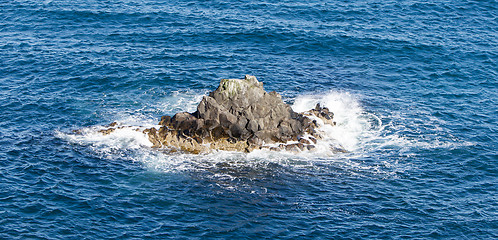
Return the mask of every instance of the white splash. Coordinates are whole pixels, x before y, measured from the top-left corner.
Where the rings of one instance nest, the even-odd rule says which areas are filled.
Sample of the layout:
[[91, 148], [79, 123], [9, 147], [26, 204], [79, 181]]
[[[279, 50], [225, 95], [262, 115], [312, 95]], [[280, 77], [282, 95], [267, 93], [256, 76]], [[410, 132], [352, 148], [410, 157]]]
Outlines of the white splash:
[[109, 159], [120, 157], [124, 151], [141, 151], [145, 149], [149, 149], [152, 145], [147, 136], [147, 135], [142, 132], [146, 127], [141, 127], [123, 126], [122, 124], [118, 123], [115, 130], [109, 134], [105, 135], [99, 131], [107, 129], [107, 127], [101, 126], [97, 126], [80, 129], [78, 133], [66, 133], [58, 131], [55, 133], [56, 137], [63, 139], [73, 144], [88, 146], [99, 155], [104, 158]]
[[202, 92], [184, 91], [182, 92], [178, 91], [174, 91], [171, 95], [159, 100], [156, 106], [160, 111], [167, 115], [172, 115], [178, 112], [193, 112], [196, 110], [197, 106], [202, 99], [203, 96], [206, 95], [207, 91]]
[[337, 144], [349, 151], [353, 152], [363, 147], [365, 139], [372, 138], [375, 133], [381, 130], [382, 126], [382, 122], [380, 118], [374, 114], [365, 111], [361, 106], [357, 97], [345, 92], [338, 92], [332, 91], [322, 95], [306, 95], [297, 97], [292, 106], [293, 110], [297, 112], [303, 112], [313, 108], [318, 103], [328, 108], [334, 115], [334, 120], [337, 126], [325, 125], [321, 120], [317, 119], [321, 126], [319, 130], [323, 137], [322, 148], [327, 148], [327, 145], [331, 145]]
[[[373, 174], [391, 175], [399, 170], [399, 164], [383, 160], [372, 163], [365, 163], [360, 160], [376, 154], [397, 151], [402, 152], [404, 148], [410, 148], [417, 145], [414, 141], [398, 136], [391, 121], [383, 121], [384, 118], [375, 113], [366, 110], [361, 106], [360, 97], [346, 92], [331, 91], [323, 94], [313, 94], [298, 96], [291, 107], [297, 112], [303, 112], [313, 108], [318, 102], [334, 113], [334, 119], [336, 126], [322, 124], [318, 130], [323, 137], [316, 145], [316, 149], [312, 151], [304, 151], [299, 153], [282, 151], [257, 150], [247, 154], [234, 152], [216, 151], [208, 154], [198, 155], [182, 153], [168, 153], [159, 149], [152, 149], [151, 144], [146, 135], [142, 133], [143, 129], [156, 126], [160, 117], [147, 114], [141, 114], [139, 110], [115, 115], [119, 126], [123, 127], [105, 136], [100, 131], [106, 126], [95, 126], [82, 129], [79, 134], [58, 132], [57, 137], [78, 145], [88, 146], [101, 157], [105, 159], [125, 159], [142, 163], [145, 167], [163, 172], [190, 171], [188, 172], [204, 171], [211, 172], [220, 177], [225, 174], [224, 178], [233, 177], [240, 173], [235, 170], [228, 173], [221, 173], [219, 169], [266, 169], [270, 171], [275, 165], [299, 172], [333, 165], [348, 172], [369, 172]], [[150, 114], [152, 108], [157, 108], [157, 114], [162, 115], [185, 111], [193, 112], [205, 93], [175, 92], [152, 105], [143, 111]], [[333, 148], [345, 148], [349, 153], [339, 153]]]
[[[330, 92], [322, 95], [307, 95], [296, 98], [292, 107], [296, 112], [303, 112], [313, 108], [318, 103], [329, 108], [335, 114], [334, 119], [337, 123], [336, 127], [322, 124], [319, 130], [323, 137], [317, 144], [317, 149], [311, 152], [305, 151], [299, 154], [284, 152], [272, 152], [264, 150], [258, 151], [245, 155], [249, 158], [280, 159], [288, 159], [294, 157], [308, 158], [325, 157], [336, 154], [329, 146], [335, 146], [353, 152], [364, 145], [363, 141], [372, 132], [377, 132], [382, 124], [379, 118], [372, 114], [365, 112], [360, 105], [357, 97], [345, 92]], [[107, 128], [103, 126], [97, 126], [81, 129], [79, 134], [57, 132], [57, 136], [73, 143], [90, 146], [102, 152], [109, 152], [109, 150], [146, 148], [152, 146], [146, 135], [142, 133], [143, 129], [156, 126], [159, 119], [146, 114], [142, 114], [138, 111], [115, 113], [116, 122], [122, 127], [108, 135], [104, 135], [98, 131]], [[174, 92], [169, 96], [159, 100], [154, 106], [162, 113], [171, 115], [177, 112], [186, 111], [193, 112], [205, 93], [196, 94], [188, 92]], [[218, 158], [225, 159], [223, 151], [213, 153]], [[150, 112], [150, 109], [144, 108], [144, 112]], [[173, 158], [179, 159], [178, 153]]]

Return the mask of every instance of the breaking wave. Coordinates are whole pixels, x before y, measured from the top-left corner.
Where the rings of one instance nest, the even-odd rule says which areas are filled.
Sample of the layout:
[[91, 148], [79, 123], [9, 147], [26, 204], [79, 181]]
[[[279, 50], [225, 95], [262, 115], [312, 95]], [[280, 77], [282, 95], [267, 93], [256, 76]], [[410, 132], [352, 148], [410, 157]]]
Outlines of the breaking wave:
[[[276, 168], [280, 168], [285, 172], [311, 172], [316, 173], [317, 169], [341, 169], [342, 173], [363, 175], [368, 174], [387, 176], [395, 175], [406, 167], [401, 164], [397, 160], [387, 161], [380, 156], [387, 151], [394, 151], [403, 152], [404, 148], [419, 147], [450, 146], [450, 143], [433, 144], [406, 138], [398, 135], [396, 131], [392, 131], [392, 121], [375, 113], [365, 110], [360, 103], [360, 97], [346, 92], [331, 91], [323, 94], [303, 95], [295, 98], [292, 105], [294, 111], [301, 112], [311, 109], [318, 103], [330, 109], [334, 114], [334, 120], [337, 126], [326, 125], [318, 119], [319, 127], [318, 131], [323, 137], [316, 145], [316, 149], [312, 151], [295, 152], [258, 150], [248, 153], [217, 151], [207, 154], [198, 155], [183, 153], [172, 153], [153, 148], [146, 135], [142, 132], [145, 128], [156, 127], [158, 120], [145, 115], [135, 114], [133, 116], [117, 115], [117, 130], [107, 135], [100, 133], [106, 126], [94, 126], [82, 129], [77, 133], [66, 133], [59, 131], [56, 136], [71, 143], [88, 147], [102, 159], [123, 159], [141, 163], [147, 168], [163, 172], [204, 172], [219, 180], [223, 179], [231, 183], [241, 177], [252, 179], [264, 173], [275, 172]], [[149, 108], [158, 108], [161, 114], [171, 115], [176, 112], [185, 111], [192, 112], [204, 94], [194, 94], [190, 92], [175, 92], [170, 96], [166, 97]], [[365, 159], [374, 156], [378, 161], [365, 161]], [[348, 151], [335, 151], [342, 148]]]

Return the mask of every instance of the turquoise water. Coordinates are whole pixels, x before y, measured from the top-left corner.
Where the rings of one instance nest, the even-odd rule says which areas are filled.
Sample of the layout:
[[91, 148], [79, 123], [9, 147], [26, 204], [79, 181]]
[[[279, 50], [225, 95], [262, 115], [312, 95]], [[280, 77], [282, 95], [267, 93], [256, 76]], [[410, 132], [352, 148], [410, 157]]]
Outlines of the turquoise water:
[[[290, 1], [185, 1], [0, 1], [0, 239], [259, 239], [263, 238], [278, 239], [498, 239], [498, 120], [498, 5], [496, 1], [437, 1], [430, 3], [415, 1], [309, 1], [305, 3]], [[241, 78], [246, 74], [256, 75], [268, 91], [278, 91], [296, 111], [307, 110], [319, 102], [334, 111], [338, 126], [320, 129], [325, 137], [320, 144], [337, 144], [349, 149], [350, 153], [335, 153], [323, 147], [316, 152], [293, 153], [258, 151], [249, 154], [224, 152], [203, 155], [169, 154], [152, 148], [144, 135], [125, 129], [104, 137], [96, 132], [114, 120], [123, 126], [150, 127], [158, 123], [161, 116], [183, 111], [193, 111], [204, 94], [216, 88], [221, 78]], [[72, 130], [82, 130], [81, 136]]]

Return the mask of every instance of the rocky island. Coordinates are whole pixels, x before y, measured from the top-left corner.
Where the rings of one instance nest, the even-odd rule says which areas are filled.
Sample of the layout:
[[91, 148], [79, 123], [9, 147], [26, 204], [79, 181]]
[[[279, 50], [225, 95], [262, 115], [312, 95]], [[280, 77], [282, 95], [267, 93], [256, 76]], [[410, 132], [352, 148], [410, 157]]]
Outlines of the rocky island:
[[[316, 140], [322, 138], [317, 131], [319, 118], [325, 124], [335, 125], [333, 114], [328, 109], [317, 104], [315, 108], [303, 113], [294, 112], [289, 105], [283, 102], [281, 95], [275, 92], [266, 92], [263, 87], [263, 83], [258, 81], [254, 76], [246, 75], [244, 79], [222, 79], [218, 88], [203, 98], [194, 113], [184, 112], [178, 113], [173, 116], [163, 116], [159, 122], [160, 128], [148, 128], [143, 131], [156, 148], [165, 148], [174, 151], [178, 150], [191, 153], [203, 153], [218, 150], [249, 152], [258, 149], [267, 148], [273, 150], [288, 150], [295, 151], [310, 150], [315, 148]], [[111, 124], [108, 129], [102, 131], [105, 135], [115, 130], [116, 124]]]

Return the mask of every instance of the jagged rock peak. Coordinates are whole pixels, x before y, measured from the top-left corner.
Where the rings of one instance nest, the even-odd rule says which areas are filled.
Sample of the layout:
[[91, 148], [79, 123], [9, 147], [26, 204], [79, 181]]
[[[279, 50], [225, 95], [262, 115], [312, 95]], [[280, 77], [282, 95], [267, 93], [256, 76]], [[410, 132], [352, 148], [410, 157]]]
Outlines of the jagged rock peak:
[[245, 79], [221, 79], [219, 86], [215, 91], [211, 92], [210, 96], [215, 98], [222, 97], [225, 99], [230, 99], [245, 95], [243, 94], [249, 91], [260, 93], [264, 93], [263, 83], [258, 81], [255, 76], [245, 75]]

